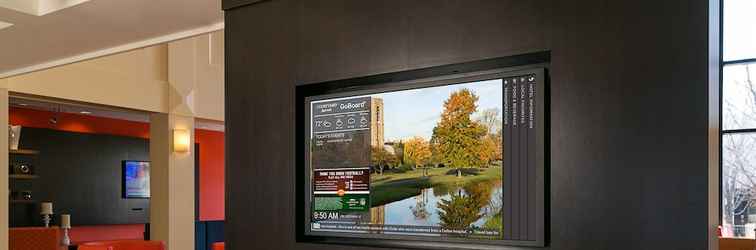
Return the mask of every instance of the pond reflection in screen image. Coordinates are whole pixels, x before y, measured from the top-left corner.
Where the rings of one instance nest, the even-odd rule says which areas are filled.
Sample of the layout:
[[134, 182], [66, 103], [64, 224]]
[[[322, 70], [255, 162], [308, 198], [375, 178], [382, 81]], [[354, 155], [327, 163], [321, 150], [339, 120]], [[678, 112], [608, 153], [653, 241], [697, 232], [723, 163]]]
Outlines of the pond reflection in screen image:
[[[502, 185], [501, 180], [493, 182], [483, 182], [475, 183], [461, 187], [451, 187], [439, 186], [422, 189], [419, 195], [371, 208], [371, 213], [374, 217], [372, 222], [388, 225], [433, 226], [438, 226], [448, 228], [467, 228], [471, 227], [493, 229], [500, 229], [501, 225]], [[374, 218], [378, 216], [383, 218]]]

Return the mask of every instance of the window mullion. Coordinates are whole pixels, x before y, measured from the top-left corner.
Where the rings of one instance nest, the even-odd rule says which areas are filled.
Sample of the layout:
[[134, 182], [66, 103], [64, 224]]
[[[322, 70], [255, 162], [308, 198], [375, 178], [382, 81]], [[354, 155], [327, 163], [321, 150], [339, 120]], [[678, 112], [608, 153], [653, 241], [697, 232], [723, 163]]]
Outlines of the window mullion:
[[723, 61], [722, 64], [724, 66], [741, 64], [756, 63], [756, 58], [747, 58], [749, 59], [744, 59], [728, 61]]

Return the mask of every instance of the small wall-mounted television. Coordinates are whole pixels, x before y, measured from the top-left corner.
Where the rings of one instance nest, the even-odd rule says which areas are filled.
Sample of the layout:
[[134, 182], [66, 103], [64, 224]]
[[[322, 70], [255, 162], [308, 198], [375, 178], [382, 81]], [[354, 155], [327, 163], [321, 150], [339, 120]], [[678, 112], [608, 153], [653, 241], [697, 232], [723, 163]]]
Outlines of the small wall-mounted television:
[[[507, 245], [546, 246], [546, 205], [547, 125], [548, 113], [546, 68], [544, 64], [491, 68], [491, 61], [324, 83], [303, 85], [297, 88], [298, 114], [297, 184], [298, 198], [298, 241], [305, 242], [368, 245], [411, 248], [492, 249]], [[484, 69], [471, 71], [481, 64]]]
[[122, 180], [123, 198], [150, 198], [150, 162], [146, 161], [137, 161], [127, 160], [122, 162]]

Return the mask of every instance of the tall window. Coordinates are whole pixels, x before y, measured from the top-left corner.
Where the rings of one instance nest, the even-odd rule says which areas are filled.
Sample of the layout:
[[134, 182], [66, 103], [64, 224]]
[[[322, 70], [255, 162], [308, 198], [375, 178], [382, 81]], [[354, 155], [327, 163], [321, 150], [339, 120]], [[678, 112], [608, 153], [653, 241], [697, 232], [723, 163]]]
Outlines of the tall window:
[[723, 0], [723, 17], [722, 90], [721, 117], [722, 127], [721, 138], [722, 176], [721, 187], [723, 236], [755, 238], [756, 225], [756, 0]]

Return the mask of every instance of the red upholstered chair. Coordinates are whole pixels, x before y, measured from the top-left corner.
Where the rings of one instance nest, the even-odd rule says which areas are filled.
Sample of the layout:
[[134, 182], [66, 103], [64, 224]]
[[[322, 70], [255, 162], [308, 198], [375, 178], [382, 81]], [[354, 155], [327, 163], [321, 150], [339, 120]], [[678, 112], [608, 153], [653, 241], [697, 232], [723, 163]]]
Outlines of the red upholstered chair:
[[225, 249], [225, 245], [224, 242], [217, 242], [212, 244], [212, 250], [223, 250]]
[[110, 246], [96, 245], [79, 245], [77, 249], [80, 250], [112, 250], [114, 249]]
[[119, 241], [113, 241], [91, 242], [83, 244], [78, 247], [78, 250], [165, 250], [165, 246], [163, 242], [159, 241], [128, 240], [121, 240]]
[[9, 250], [62, 250], [66, 248], [62, 245], [62, 231], [57, 227], [43, 228], [45, 227], [23, 227], [19, 228], [9, 228]]

